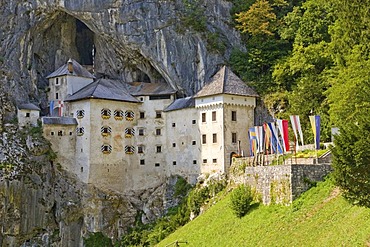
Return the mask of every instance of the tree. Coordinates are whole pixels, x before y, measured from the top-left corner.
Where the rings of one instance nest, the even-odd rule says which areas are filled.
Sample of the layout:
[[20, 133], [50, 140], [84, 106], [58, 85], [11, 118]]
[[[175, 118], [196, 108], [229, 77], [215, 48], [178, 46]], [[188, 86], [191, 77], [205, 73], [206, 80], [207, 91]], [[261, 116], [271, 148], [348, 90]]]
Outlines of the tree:
[[243, 217], [248, 211], [250, 207], [253, 200], [253, 194], [250, 186], [249, 185], [241, 184], [235, 189], [231, 192], [231, 203], [230, 205], [235, 215], [239, 218]]

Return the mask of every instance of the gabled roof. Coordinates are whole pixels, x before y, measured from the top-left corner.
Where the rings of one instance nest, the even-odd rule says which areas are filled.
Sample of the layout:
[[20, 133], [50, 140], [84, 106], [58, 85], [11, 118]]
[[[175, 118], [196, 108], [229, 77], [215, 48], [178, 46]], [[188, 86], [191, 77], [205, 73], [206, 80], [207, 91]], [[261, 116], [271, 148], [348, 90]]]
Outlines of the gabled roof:
[[122, 82], [106, 79], [102, 78], [86, 86], [78, 91], [72, 95], [68, 96], [64, 101], [75, 101], [79, 100], [92, 98], [101, 99], [121, 101], [134, 102], [141, 102], [129, 94]]
[[43, 117], [42, 119], [42, 123], [46, 125], [76, 125], [78, 124], [76, 119], [71, 117]]
[[224, 94], [239, 95], [244, 96], [259, 97], [255, 90], [248, 86], [226, 66], [223, 66], [210, 80], [194, 97], [202, 97], [220, 94]]
[[181, 98], [177, 99], [167, 107], [164, 111], [165, 112], [171, 111], [178, 110], [186, 108], [194, 107], [195, 105], [195, 99], [192, 97], [187, 97], [185, 98]]
[[40, 111], [40, 108], [35, 105], [31, 103], [28, 103], [24, 104], [20, 104], [22, 105], [18, 106], [18, 109], [33, 110]]
[[68, 62], [60, 67], [56, 70], [46, 77], [47, 79], [59, 76], [70, 75], [88, 78], [95, 78], [95, 76], [93, 75], [86, 69], [76, 61], [72, 59], [68, 60], [71, 61], [72, 61], [73, 68], [73, 72], [71, 73], [69, 72], [68, 67]]
[[136, 82], [132, 83], [128, 83], [128, 89], [130, 93], [134, 96], [142, 96], [159, 95], [163, 95], [174, 94], [177, 92], [171, 86], [165, 83], [151, 83], [139, 82]]

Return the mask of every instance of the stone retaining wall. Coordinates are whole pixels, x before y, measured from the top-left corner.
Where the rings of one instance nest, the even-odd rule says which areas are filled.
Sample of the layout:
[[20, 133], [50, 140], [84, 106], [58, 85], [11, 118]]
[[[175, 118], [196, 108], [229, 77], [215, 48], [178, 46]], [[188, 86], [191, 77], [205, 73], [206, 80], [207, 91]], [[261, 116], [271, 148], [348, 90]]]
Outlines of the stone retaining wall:
[[[258, 191], [261, 195], [262, 202], [265, 204], [275, 203], [288, 205], [302, 193], [315, 185], [316, 182], [321, 180], [332, 171], [331, 164], [294, 164], [286, 165], [245, 167], [245, 160], [234, 159], [233, 168], [230, 177], [231, 181], [237, 184], [245, 183], [250, 185]], [[245, 168], [244, 172], [241, 170]]]

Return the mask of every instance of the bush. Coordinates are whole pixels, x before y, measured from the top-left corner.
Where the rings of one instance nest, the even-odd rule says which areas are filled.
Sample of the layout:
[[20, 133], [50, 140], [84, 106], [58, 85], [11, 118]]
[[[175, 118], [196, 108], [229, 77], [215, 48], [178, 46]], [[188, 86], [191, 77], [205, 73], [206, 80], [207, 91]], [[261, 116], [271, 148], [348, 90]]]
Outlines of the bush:
[[103, 235], [103, 233], [99, 232], [95, 232], [97, 233], [90, 233], [87, 238], [84, 238], [84, 246], [89, 247], [113, 247], [111, 239]]
[[235, 189], [231, 192], [231, 208], [234, 212], [235, 215], [239, 218], [243, 217], [248, 211], [250, 207], [253, 200], [253, 193], [250, 186], [242, 184], [243, 185], [240, 185]]

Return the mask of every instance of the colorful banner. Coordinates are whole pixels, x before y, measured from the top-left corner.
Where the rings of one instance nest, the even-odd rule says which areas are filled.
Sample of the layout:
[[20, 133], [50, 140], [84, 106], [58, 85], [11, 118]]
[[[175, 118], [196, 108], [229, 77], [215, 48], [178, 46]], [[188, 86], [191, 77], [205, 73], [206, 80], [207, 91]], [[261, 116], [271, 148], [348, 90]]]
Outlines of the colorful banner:
[[264, 143], [263, 136], [263, 127], [261, 126], [255, 126], [255, 128], [257, 139], [257, 143], [258, 147], [257, 151], [260, 153], [263, 152], [263, 147]]
[[63, 116], [63, 112], [64, 104], [62, 100], [59, 100], [58, 103], [58, 116], [61, 117]]
[[290, 115], [291, 124], [292, 122], [292, 127], [296, 141], [296, 145], [297, 147], [299, 146], [299, 142], [298, 135], [298, 133], [301, 141], [301, 145], [303, 146], [304, 145], [303, 138], [303, 133], [301, 128], [300, 119], [298, 115], [292, 115], [291, 117]]
[[320, 149], [320, 123], [321, 121], [320, 116], [316, 115], [314, 116], [309, 116], [310, 121], [311, 125], [314, 135], [314, 139], [315, 149], [318, 150]]
[[[265, 150], [268, 150], [270, 148], [271, 142], [271, 132], [269, 128], [267, 123], [265, 123], [264, 122], [263, 127], [265, 134]], [[272, 149], [271, 147], [271, 151], [272, 153]]]
[[282, 149], [281, 144], [278, 140], [278, 133], [275, 126], [275, 122], [274, 122], [267, 123], [267, 124], [271, 132], [271, 141], [272, 147], [274, 152], [277, 152], [281, 154], [283, 153]]
[[288, 120], [283, 120], [277, 119], [278, 126], [282, 139], [282, 140], [284, 151], [285, 152], [289, 151], [289, 144], [288, 127]]
[[52, 116], [53, 116], [54, 105], [54, 101], [50, 101], [49, 108], [49, 115]]
[[250, 154], [251, 156], [255, 156], [257, 152], [257, 137], [256, 132], [254, 127], [250, 128], [249, 128], [248, 132], [250, 143]]

